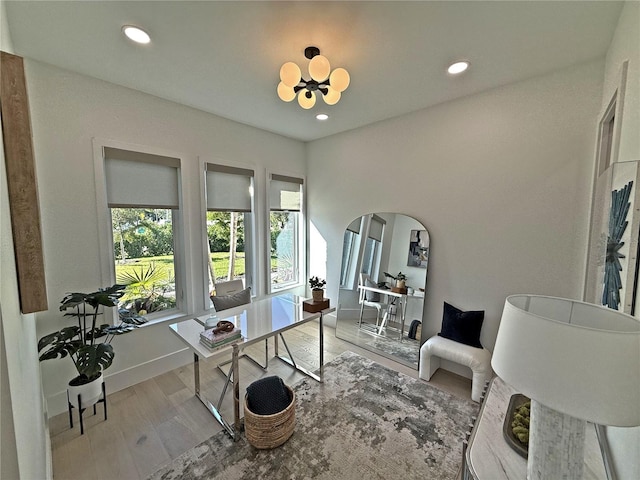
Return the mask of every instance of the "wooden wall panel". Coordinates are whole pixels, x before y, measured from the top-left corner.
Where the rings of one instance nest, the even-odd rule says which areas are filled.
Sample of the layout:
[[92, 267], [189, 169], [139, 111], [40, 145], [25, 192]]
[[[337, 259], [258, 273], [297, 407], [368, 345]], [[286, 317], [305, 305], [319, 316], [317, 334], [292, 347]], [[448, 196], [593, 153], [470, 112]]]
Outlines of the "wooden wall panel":
[[0, 51], [0, 106], [10, 211], [17, 271], [21, 311], [27, 313], [48, 310], [41, 231], [40, 217], [28, 100], [23, 62], [23, 58]]

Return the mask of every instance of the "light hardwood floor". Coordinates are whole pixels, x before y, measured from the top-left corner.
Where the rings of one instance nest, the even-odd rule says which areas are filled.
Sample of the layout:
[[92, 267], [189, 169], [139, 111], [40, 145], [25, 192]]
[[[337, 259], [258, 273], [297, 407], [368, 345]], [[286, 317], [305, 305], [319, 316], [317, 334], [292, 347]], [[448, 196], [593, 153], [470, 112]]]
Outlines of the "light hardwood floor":
[[[50, 419], [54, 478], [58, 480], [129, 479], [143, 479], [179, 455], [219, 432], [221, 428], [208, 411], [194, 395], [193, 366], [189, 364], [123, 390], [108, 395], [108, 420], [104, 421], [102, 406], [98, 405], [96, 416], [90, 409], [85, 412], [85, 434], [81, 436], [75, 411], [73, 429], [69, 428], [67, 412]], [[319, 367], [318, 348], [318, 325], [310, 322], [284, 334], [295, 360], [306, 368], [313, 370]], [[325, 364], [344, 351], [350, 350], [417, 379], [417, 371], [336, 338], [334, 328], [324, 327]], [[240, 359], [241, 399], [247, 385], [264, 375], [278, 375], [290, 386], [305, 377], [279, 360], [271, 357], [267, 373], [245, 359]], [[217, 399], [224, 383], [224, 377], [214, 367], [223, 357], [200, 363], [201, 387], [208, 398]], [[464, 398], [470, 398], [471, 380], [439, 369], [429, 383]], [[264, 343], [246, 349], [258, 360], [264, 363]], [[222, 406], [223, 414], [232, 416], [232, 399], [228, 391]], [[273, 343], [269, 342], [270, 354], [273, 355]], [[281, 345], [281, 354], [286, 353]]]

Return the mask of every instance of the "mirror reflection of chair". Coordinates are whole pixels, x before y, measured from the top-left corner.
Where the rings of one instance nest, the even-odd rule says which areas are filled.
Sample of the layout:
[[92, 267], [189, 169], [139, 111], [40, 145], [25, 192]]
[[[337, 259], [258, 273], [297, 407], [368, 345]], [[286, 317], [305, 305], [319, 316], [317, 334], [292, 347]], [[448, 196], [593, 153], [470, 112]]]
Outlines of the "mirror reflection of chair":
[[[379, 288], [377, 284], [373, 282], [368, 274], [361, 273], [359, 278], [360, 280], [359, 286], [364, 287], [359, 289], [359, 299], [360, 307], [359, 328], [362, 328], [364, 311], [364, 307], [371, 307], [376, 309], [376, 328], [375, 333], [379, 334], [385, 329], [389, 314], [388, 305], [387, 303], [381, 301], [381, 293], [368, 290], [364, 288]], [[382, 320], [379, 319], [382, 313]]]

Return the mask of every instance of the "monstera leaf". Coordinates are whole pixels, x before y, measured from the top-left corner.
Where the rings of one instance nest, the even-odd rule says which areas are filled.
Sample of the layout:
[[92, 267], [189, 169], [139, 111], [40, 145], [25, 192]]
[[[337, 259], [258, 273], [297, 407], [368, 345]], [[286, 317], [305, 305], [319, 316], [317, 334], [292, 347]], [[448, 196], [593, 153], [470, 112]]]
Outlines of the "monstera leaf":
[[84, 344], [79, 338], [80, 329], [76, 326], [73, 326], [64, 328], [59, 331], [52, 333], [41, 338], [38, 343], [38, 352], [42, 352], [39, 358], [40, 361], [49, 359], [60, 358], [75, 354]]
[[69, 293], [65, 296], [61, 302], [60, 309], [62, 311], [67, 309], [76, 307], [85, 303], [91, 305], [94, 309], [101, 305], [109, 307], [116, 306], [119, 298], [123, 296], [126, 285], [115, 284], [110, 287], [104, 288], [92, 293], [81, 293], [77, 292]]
[[90, 380], [97, 378], [100, 374], [100, 373], [111, 365], [114, 357], [114, 351], [112, 345], [103, 343], [101, 344], [84, 346], [78, 350], [76, 364], [79, 374], [85, 376]]

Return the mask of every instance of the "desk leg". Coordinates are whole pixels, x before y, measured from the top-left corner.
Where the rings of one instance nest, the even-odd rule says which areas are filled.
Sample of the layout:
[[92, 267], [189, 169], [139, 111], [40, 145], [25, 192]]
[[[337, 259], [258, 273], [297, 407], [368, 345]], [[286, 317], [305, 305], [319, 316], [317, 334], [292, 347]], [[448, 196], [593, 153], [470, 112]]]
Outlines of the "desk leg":
[[323, 375], [324, 353], [324, 342], [323, 319], [323, 314], [320, 315], [319, 322], [319, 374], [320, 382], [324, 381], [323, 380]]
[[233, 437], [234, 441], [239, 441], [239, 434], [241, 426], [240, 421], [240, 404], [239, 393], [240, 389], [239, 386], [240, 382], [239, 371], [239, 349], [237, 344], [233, 344], [232, 362], [233, 378], [234, 381], [233, 386], [234, 412], [234, 433]]
[[[238, 436], [237, 426], [235, 429], [226, 422], [217, 408], [201, 394], [200, 389], [199, 362], [199, 358], [197, 354], [194, 353], [194, 388], [196, 396], [210, 412], [227, 433], [235, 440]], [[237, 346], [233, 349], [237, 351]]]
[[403, 341], [404, 329], [405, 327], [406, 309], [407, 300], [406, 297], [400, 300], [401, 314], [401, 324], [400, 335], [399, 339], [401, 343]]
[[[310, 377], [319, 382], [322, 382], [323, 364], [324, 359], [323, 356], [324, 349], [323, 332], [323, 324], [322, 313], [319, 319], [319, 326], [320, 330], [319, 334], [320, 354], [320, 363], [319, 376], [309, 370], [306, 369], [296, 363], [282, 333], [276, 334], [274, 337], [276, 348], [275, 357], [291, 366], [298, 371]], [[278, 337], [280, 337], [288, 353], [289, 357], [280, 356], [277, 352], [278, 341]]]
[[200, 387], [199, 366], [199, 359], [198, 355], [194, 352], [194, 386], [195, 392], [198, 397], [200, 396]]

